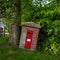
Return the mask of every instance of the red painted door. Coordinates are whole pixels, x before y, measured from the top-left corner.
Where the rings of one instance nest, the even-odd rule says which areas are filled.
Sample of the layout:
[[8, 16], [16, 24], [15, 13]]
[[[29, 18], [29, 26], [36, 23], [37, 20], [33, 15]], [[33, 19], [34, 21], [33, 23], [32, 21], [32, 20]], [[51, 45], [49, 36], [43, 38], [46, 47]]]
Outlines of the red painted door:
[[29, 49], [30, 48], [31, 48], [32, 39], [33, 31], [31, 30], [27, 30], [27, 33], [25, 42], [25, 46], [24, 47]]

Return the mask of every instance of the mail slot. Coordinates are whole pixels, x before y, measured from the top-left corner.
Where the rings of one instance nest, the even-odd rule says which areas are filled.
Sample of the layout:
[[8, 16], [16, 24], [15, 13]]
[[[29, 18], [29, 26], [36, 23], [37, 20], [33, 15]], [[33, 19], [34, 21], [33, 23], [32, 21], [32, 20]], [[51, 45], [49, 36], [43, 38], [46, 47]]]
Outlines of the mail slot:
[[33, 32], [32, 30], [27, 30], [27, 33], [25, 42], [25, 46], [23, 47], [30, 49], [28, 48], [32, 48], [31, 47], [32, 40]]

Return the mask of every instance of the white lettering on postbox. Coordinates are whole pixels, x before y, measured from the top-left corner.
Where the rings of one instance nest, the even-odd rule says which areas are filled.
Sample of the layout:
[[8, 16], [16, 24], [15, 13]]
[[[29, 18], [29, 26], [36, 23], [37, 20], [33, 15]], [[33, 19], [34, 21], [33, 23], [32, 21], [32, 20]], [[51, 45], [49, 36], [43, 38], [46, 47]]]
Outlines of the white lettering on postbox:
[[31, 42], [31, 38], [30, 40], [28, 37], [27, 42]]

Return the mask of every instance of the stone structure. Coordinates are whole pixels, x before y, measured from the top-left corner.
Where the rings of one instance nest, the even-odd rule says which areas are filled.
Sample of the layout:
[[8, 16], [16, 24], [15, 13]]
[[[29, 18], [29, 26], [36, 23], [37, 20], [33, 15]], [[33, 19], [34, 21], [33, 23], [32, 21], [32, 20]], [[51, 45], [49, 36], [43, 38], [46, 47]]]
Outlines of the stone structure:
[[25, 22], [23, 23], [22, 24], [21, 36], [20, 41], [19, 48], [25, 48], [29, 50], [33, 50], [32, 51], [36, 50], [37, 41], [39, 32], [40, 26], [37, 25], [33, 22]]
[[3, 23], [1, 17], [0, 20], [0, 36], [4, 36], [4, 27], [5, 25]]

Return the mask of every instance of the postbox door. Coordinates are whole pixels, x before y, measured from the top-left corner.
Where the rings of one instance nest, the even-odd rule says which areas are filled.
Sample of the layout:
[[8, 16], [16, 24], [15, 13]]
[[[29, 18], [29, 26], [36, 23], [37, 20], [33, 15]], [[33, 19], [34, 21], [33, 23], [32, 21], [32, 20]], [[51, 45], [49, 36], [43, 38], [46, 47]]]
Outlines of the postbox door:
[[32, 39], [33, 31], [31, 30], [27, 30], [27, 33], [25, 42], [25, 46], [24, 47], [29, 49], [30, 48], [31, 48]]

